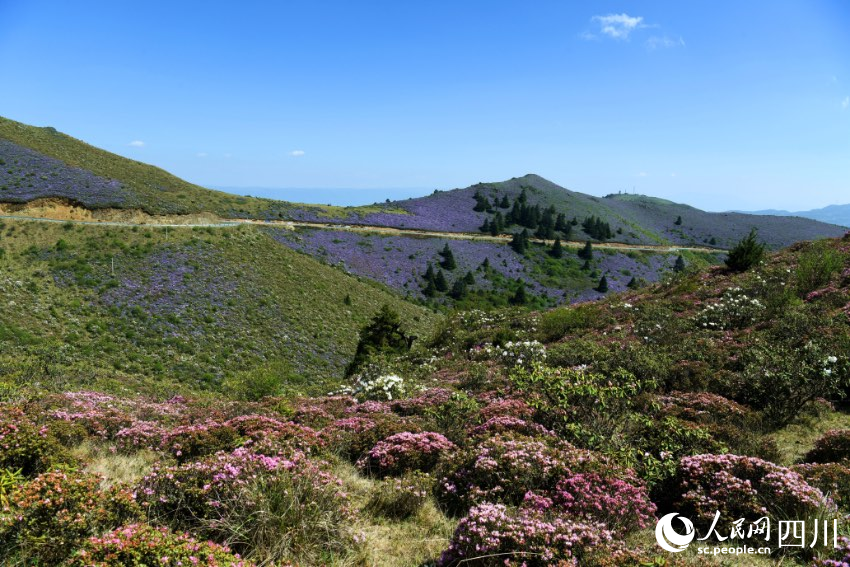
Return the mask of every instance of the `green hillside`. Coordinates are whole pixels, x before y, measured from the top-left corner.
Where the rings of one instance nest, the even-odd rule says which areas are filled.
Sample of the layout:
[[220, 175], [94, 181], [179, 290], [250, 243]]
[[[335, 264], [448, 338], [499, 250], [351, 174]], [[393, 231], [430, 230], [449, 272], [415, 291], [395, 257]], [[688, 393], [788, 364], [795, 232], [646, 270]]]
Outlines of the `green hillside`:
[[6, 220], [0, 223], [0, 287], [3, 302], [0, 311], [0, 374], [88, 385], [109, 383], [154, 389], [180, 383], [183, 387], [216, 389], [244, 378], [254, 371], [278, 376], [297, 389], [320, 392], [335, 385], [356, 346], [357, 332], [385, 302], [393, 306], [414, 335], [423, 336], [436, 316], [367, 281], [362, 281], [274, 243], [265, 233], [250, 227], [211, 229], [150, 229], [139, 227], [105, 227]]

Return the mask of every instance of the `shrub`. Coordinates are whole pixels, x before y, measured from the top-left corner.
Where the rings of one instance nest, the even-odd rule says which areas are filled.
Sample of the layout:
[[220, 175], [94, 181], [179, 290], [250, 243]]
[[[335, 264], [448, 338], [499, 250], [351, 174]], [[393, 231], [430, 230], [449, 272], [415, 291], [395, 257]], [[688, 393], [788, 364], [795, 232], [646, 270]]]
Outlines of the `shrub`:
[[16, 408], [7, 408], [0, 416], [0, 469], [9, 469], [19, 471], [25, 476], [30, 477], [45, 471], [51, 465], [60, 449], [48, 436], [46, 427], [39, 428], [21, 411]]
[[413, 471], [398, 478], [387, 478], [380, 483], [373, 493], [365, 508], [369, 513], [393, 519], [402, 520], [415, 515], [427, 500], [433, 485], [432, 477], [420, 471]]
[[713, 330], [728, 330], [745, 328], [759, 320], [765, 310], [765, 305], [757, 298], [751, 297], [740, 287], [734, 287], [725, 291], [721, 299], [715, 303], [708, 304], [696, 317], [696, 324], [704, 329]]
[[58, 472], [48, 472], [25, 484], [11, 495], [8, 514], [0, 516], [0, 558], [9, 561], [14, 558], [28, 562], [54, 564], [63, 560], [85, 538], [119, 526], [128, 521], [138, 519], [139, 511], [130, 493], [119, 488], [112, 488], [102, 492], [99, 488], [101, 479], [94, 475]]
[[383, 305], [372, 321], [363, 328], [360, 332], [359, 340], [353, 360], [346, 369], [346, 376], [351, 376], [367, 361], [369, 357], [379, 353], [400, 354], [406, 352], [410, 349], [411, 342], [402, 329], [399, 315], [389, 305]]
[[757, 458], [732, 455], [709, 455], [684, 457], [680, 462], [676, 480], [675, 501], [671, 508], [692, 520], [698, 528], [707, 529], [711, 524], [717, 510], [721, 515], [721, 522], [718, 526], [718, 532], [724, 536], [731, 531], [731, 521], [739, 518], [754, 521], [763, 516], [786, 519], [803, 519], [817, 515], [823, 510], [834, 510], [834, 505], [817, 489], [809, 485], [801, 475], [791, 470]]
[[406, 393], [406, 387], [404, 379], [399, 376], [392, 374], [387, 375], [382, 375], [372, 378], [365, 376], [359, 376], [355, 383], [355, 392], [367, 400], [384, 400], [388, 401], [401, 398]]
[[737, 272], [744, 272], [763, 260], [765, 253], [765, 244], [757, 241], [757, 233], [756, 229], [752, 229], [750, 233], [733, 247], [725, 261], [727, 267], [731, 270]]
[[189, 531], [223, 544], [262, 564], [280, 562], [290, 557], [299, 558], [306, 563], [318, 563], [317, 557], [325, 552], [340, 551], [351, 543], [347, 528], [352, 519], [346, 496], [340, 489], [341, 481], [326, 471], [327, 463], [311, 460], [298, 451], [287, 457], [261, 455], [242, 448], [229, 454], [221, 453], [203, 460], [165, 468], [159, 467], [141, 481], [136, 491], [137, 499], [152, 520], [163, 523], [176, 530]]
[[551, 436], [555, 434], [541, 425], [518, 418], [510, 416], [496, 416], [488, 420], [483, 424], [474, 427], [468, 430], [469, 437], [490, 437], [496, 434], [502, 434], [511, 432], [530, 437], [541, 436]]
[[798, 262], [794, 273], [797, 293], [800, 297], [804, 297], [808, 294], [829, 284], [833, 275], [841, 270], [844, 264], [844, 257], [829, 244], [828, 240], [809, 244], [807, 248], [798, 255]]
[[131, 524], [112, 531], [100, 537], [93, 537], [87, 540], [65, 564], [65, 567], [111, 567], [116, 565], [142, 567], [148, 565], [179, 565], [209, 567], [250, 567], [250, 563], [231, 553], [228, 548], [211, 542], [200, 542], [183, 533], [174, 533], [163, 527], [155, 528], [146, 524]]
[[389, 475], [398, 475], [408, 471], [417, 470], [425, 472], [432, 470], [443, 455], [456, 449], [456, 445], [439, 433], [429, 432], [418, 433], [402, 432], [391, 436], [379, 442], [365, 455], [357, 461], [357, 466], [363, 471], [381, 477]]
[[546, 357], [545, 347], [539, 342], [535, 341], [508, 341], [502, 346], [487, 344], [471, 349], [470, 354], [474, 360], [495, 360], [508, 367], [522, 367], [529, 368], [544, 361]]
[[804, 464], [792, 466], [792, 470], [802, 476], [808, 483], [817, 488], [835, 502], [843, 511], [850, 511], [850, 469], [846, 464], [832, 463], [818, 464]]
[[841, 430], [830, 430], [815, 441], [814, 446], [803, 458], [804, 462], [811, 463], [824, 463], [839, 462], [850, 458], [850, 429], [843, 429]]
[[530, 492], [526, 495], [524, 505], [534, 507], [542, 511], [553, 511], [583, 522], [594, 523], [601, 522], [614, 532], [622, 534], [647, 527], [654, 521], [655, 505], [650, 501], [644, 484], [636, 478], [627, 474], [625, 479], [608, 477], [593, 472], [576, 474], [559, 480], [555, 487], [548, 495]]
[[537, 567], [560, 565], [594, 564], [592, 558], [595, 553], [605, 554], [609, 552], [606, 548], [613, 540], [613, 535], [600, 524], [587, 524], [575, 522], [559, 517], [545, 517], [528, 509], [514, 510], [500, 504], [483, 503], [472, 508], [457, 526], [448, 549], [441, 556], [437, 565], [445, 567], [463, 564], [478, 567], [514, 566]]
[[328, 449], [351, 461], [355, 462], [362, 457], [381, 440], [404, 431], [418, 431], [417, 427], [413, 424], [392, 414], [373, 414], [368, 417], [354, 416], [337, 420], [321, 431], [320, 436]]
[[580, 472], [588, 472], [606, 467], [611, 467], [610, 473], [615, 475], [618, 469], [590, 452], [577, 449], [571, 445], [555, 440], [537, 440], [518, 436], [514, 438], [497, 435], [482, 441], [477, 445], [456, 453], [441, 464], [437, 495], [452, 513], [464, 513], [472, 505], [484, 502], [500, 502], [511, 505], [519, 505], [529, 491], [547, 492], [553, 489], [559, 480]]
[[208, 421], [203, 423], [175, 427], [167, 431], [162, 440], [160, 448], [170, 453], [180, 462], [185, 462], [224, 451], [235, 449], [243, 441], [234, 427], [214, 421]]

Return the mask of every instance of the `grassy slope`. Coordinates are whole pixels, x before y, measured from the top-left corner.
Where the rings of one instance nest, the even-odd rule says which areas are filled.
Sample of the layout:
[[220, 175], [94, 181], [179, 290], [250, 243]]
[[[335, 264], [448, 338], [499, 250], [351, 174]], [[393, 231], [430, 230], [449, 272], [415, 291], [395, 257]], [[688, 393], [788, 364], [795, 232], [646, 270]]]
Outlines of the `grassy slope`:
[[[460, 208], [469, 209], [467, 223], [456, 222], [457, 230], [474, 230], [482, 224], [487, 214], [473, 212], [474, 201], [472, 197], [477, 190], [492, 199], [506, 195], [512, 200], [525, 188], [530, 202], [538, 204], [543, 208], [553, 205], [570, 218], [574, 216], [580, 220], [593, 214], [609, 222], [613, 230], [623, 229], [613, 240], [632, 243], [658, 244], [705, 245], [713, 236], [719, 248], [728, 248], [748, 233], [751, 228], [757, 228], [761, 237], [773, 248], [779, 248], [801, 240], [842, 235], [847, 229], [804, 218], [749, 215], [734, 213], [712, 213], [662, 199], [637, 195], [617, 195], [601, 198], [568, 190], [536, 175], [531, 174], [497, 183], [480, 183], [468, 188], [436, 193], [426, 197], [392, 203], [398, 207], [427, 211], [436, 218], [442, 216], [437, 212], [442, 206], [448, 215], [458, 216], [454, 209]], [[680, 215], [684, 223], [680, 226], [673, 224]], [[410, 223], [410, 219], [399, 219], [398, 223]], [[579, 230], [573, 237], [580, 238], [582, 234]]]
[[[212, 212], [225, 217], [278, 218], [287, 216], [292, 209], [309, 210], [320, 217], [333, 217], [344, 216], [352, 212], [375, 212], [375, 207], [351, 208], [330, 207], [321, 205], [300, 205], [269, 199], [240, 196], [204, 188], [185, 181], [159, 168], [110, 153], [48, 127], [34, 127], [0, 117], [0, 138], [60, 161], [72, 168], [81, 168], [103, 178], [117, 180], [132, 193], [132, 200], [124, 206], [141, 209], [152, 214], [183, 214], [203, 212]], [[24, 177], [27, 171], [15, 172]]]
[[[392, 304], [420, 337], [434, 320], [434, 314], [406, 302], [371, 282], [361, 281], [276, 244], [262, 232], [252, 228], [156, 230], [6, 221], [0, 235], [0, 289], [4, 308], [0, 312], [0, 372], [86, 384], [110, 382], [153, 388], [179, 382], [187, 387], [214, 387], [240, 372], [264, 367], [306, 390], [319, 391], [332, 386], [355, 349], [357, 332], [384, 303]], [[347, 294], [352, 304], [343, 304]]]

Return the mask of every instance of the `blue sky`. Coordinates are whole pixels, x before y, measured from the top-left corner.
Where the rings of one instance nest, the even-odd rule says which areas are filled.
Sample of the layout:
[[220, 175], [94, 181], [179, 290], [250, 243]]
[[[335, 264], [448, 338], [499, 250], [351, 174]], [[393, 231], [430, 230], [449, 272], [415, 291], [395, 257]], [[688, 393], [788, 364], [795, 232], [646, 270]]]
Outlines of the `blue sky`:
[[[391, 197], [537, 173], [571, 189], [599, 195], [633, 189], [708, 209], [813, 208], [850, 199], [850, 5], [846, 1], [695, 2], [353, 2], [159, 2], [0, 0], [0, 115], [35, 125], [50, 125], [104, 149], [160, 166], [192, 182], [209, 186], [347, 188], [356, 202], [358, 189], [381, 188]], [[382, 194], [369, 191], [369, 202]]]

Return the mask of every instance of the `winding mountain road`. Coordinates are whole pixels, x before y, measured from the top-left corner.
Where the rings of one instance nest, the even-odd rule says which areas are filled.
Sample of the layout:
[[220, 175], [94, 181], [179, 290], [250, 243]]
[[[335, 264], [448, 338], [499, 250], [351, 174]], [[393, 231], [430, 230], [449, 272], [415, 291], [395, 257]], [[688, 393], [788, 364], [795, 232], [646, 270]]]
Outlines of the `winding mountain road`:
[[[445, 238], [449, 239], [507, 243], [513, 238], [511, 234], [491, 235], [478, 233], [433, 231], [372, 225], [325, 223], [305, 221], [269, 221], [250, 219], [230, 219], [217, 222], [168, 222], [151, 216], [150, 222], [135, 222], [100, 220], [74, 220], [16, 215], [0, 215], [0, 219], [24, 221], [59, 223], [69, 223], [87, 225], [163, 228], [230, 228], [247, 225], [280, 227], [288, 229], [305, 228], [387, 235], [406, 236], [425, 238]], [[614, 242], [593, 242], [594, 248], [602, 250], [633, 251], [642, 251], [658, 253], [674, 253], [685, 251], [708, 253], [727, 253], [724, 249], [708, 247], [665, 245], [633, 244]], [[562, 241], [562, 245], [569, 247], [583, 247], [586, 241]], [[555, 241], [535, 238], [530, 238], [531, 242], [551, 245]]]

